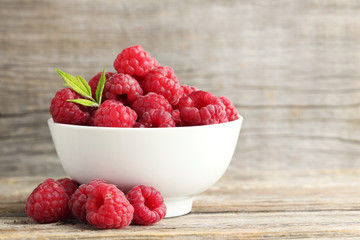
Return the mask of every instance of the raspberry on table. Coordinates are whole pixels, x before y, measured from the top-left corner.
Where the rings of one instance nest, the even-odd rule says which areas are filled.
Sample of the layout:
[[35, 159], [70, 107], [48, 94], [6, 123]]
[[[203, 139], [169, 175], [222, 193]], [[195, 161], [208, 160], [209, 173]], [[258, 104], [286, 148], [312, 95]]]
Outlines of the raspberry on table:
[[104, 90], [103, 97], [104, 95], [104, 100], [117, 100], [121, 102], [125, 105], [129, 105], [135, 101], [139, 96], [143, 95], [143, 91], [140, 85], [136, 79], [127, 74], [120, 73], [116, 73], [118, 74], [115, 74], [105, 82]]
[[159, 191], [152, 187], [141, 185], [134, 187], [128, 192], [126, 196], [130, 203], [134, 208], [134, 212], [133, 223], [140, 225], [150, 225], [155, 223], [159, 221], [166, 216], [166, 206], [162, 197]]
[[89, 223], [99, 228], [106, 229], [116, 229], [124, 227], [129, 225], [133, 217], [134, 209], [127, 199], [122, 191], [118, 189], [115, 185], [103, 183], [104, 184], [100, 184], [94, 188], [92, 193], [89, 197], [86, 204], [86, 218]]
[[54, 98], [52, 99], [51, 104], [49, 110], [55, 123], [59, 123], [79, 125], [86, 125], [89, 119], [90, 114], [87, 108], [81, 105], [66, 100], [73, 99], [78, 99], [82, 97], [74, 91], [68, 88], [64, 88], [56, 93]]
[[223, 97], [219, 97], [221, 101], [222, 101], [225, 106], [225, 108], [227, 115], [228, 120], [231, 121], [238, 119], [239, 119], [239, 115], [237, 110], [231, 101], [227, 98], [222, 96]]
[[123, 49], [121, 53], [119, 53], [114, 62], [114, 67], [118, 73], [123, 73], [127, 73], [126, 74], [139, 76], [141, 77], [145, 75], [153, 68], [159, 66], [159, 63], [146, 52], [141, 46], [137, 45]]
[[69, 204], [69, 208], [73, 215], [74, 216], [78, 219], [82, 221], [86, 222], [86, 210], [85, 205], [89, 196], [97, 185], [105, 183], [105, 181], [98, 179], [96, 179], [91, 181], [87, 184], [83, 184], [79, 186], [70, 199]]
[[175, 123], [172, 114], [162, 109], [152, 109], [142, 114], [141, 118], [139, 121], [139, 123], [144, 125], [146, 127], [175, 127]]
[[[93, 98], [96, 99], [96, 91], [98, 83], [102, 74], [102, 72], [99, 72], [89, 80], [89, 84], [91, 89], [92, 95]], [[109, 72], [107, 72], [105, 73], [106, 81], [116, 73]]]
[[57, 179], [56, 181], [61, 184], [64, 188], [69, 197], [69, 199], [76, 190], [79, 186], [79, 183], [71, 179], [67, 178]]
[[[183, 94], [183, 90], [181, 86], [177, 80], [173, 78], [171, 73], [169, 72], [171, 68], [167, 67], [159, 67], [155, 68], [145, 75], [144, 80], [142, 84], [143, 88], [146, 93], [153, 92], [164, 96], [168, 101], [171, 105], [176, 105]], [[166, 72], [160, 74], [159, 72]]]
[[180, 111], [180, 117], [184, 120], [185, 124], [190, 126], [197, 125], [206, 125], [227, 122], [228, 120], [224, 105], [220, 99], [212, 94], [208, 92], [202, 91], [195, 91], [188, 95], [181, 98], [178, 105], [177, 105]]
[[95, 126], [110, 127], [133, 127], [137, 119], [137, 115], [135, 111], [128, 107], [124, 106], [121, 102], [114, 100], [107, 100], [102, 103], [95, 113], [94, 124]]
[[43, 183], [39, 184], [33, 191], [28, 198], [26, 204], [25, 209], [28, 216], [34, 220], [39, 223], [47, 223], [56, 222], [68, 216], [69, 210], [68, 205], [69, 197], [62, 185], [53, 179], [46, 179]]
[[149, 92], [149, 93], [143, 96], [138, 97], [133, 103], [132, 105], [132, 109], [139, 115], [137, 116], [142, 116], [143, 113], [152, 109], [162, 109], [166, 111], [171, 113], [173, 108], [172, 107], [169, 102], [165, 99], [165, 97], [159, 94], [153, 92]]

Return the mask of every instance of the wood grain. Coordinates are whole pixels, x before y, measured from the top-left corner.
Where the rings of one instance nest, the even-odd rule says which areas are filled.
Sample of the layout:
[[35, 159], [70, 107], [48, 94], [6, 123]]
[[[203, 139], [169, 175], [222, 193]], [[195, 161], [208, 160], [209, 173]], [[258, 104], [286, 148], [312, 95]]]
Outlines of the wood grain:
[[[191, 239], [360, 239], [359, 209], [360, 143], [360, 26], [360, 1], [320, 0], [288, 1], [239, 0], [159, 1], [112, 1], [0, 0], [0, 239], [29, 239], [34, 238], [68, 239], [103, 238], [156, 239], [160, 238]], [[55, 71], [55, 67], [88, 79], [104, 68], [113, 72], [113, 60], [122, 49], [139, 43], [163, 65], [172, 66], [182, 84], [194, 85], [201, 89], [230, 98], [245, 119], [236, 150], [230, 167], [220, 182], [204, 193], [196, 197], [192, 213], [183, 217], [166, 219], [154, 226], [144, 228], [132, 226], [122, 230], [99, 231], [85, 224], [74, 221], [43, 225], [36, 224], [26, 217], [23, 206], [29, 193], [45, 178], [65, 175], [55, 151], [46, 122], [50, 116], [48, 110], [52, 97], [63, 85]]]
[[117, 53], [125, 47], [139, 43], [164, 65], [172, 66], [183, 84], [195, 85], [202, 89], [230, 98], [245, 118], [243, 129], [234, 158], [233, 164], [243, 169], [327, 169], [359, 167], [359, 140], [360, 58], [359, 30], [360, 20], [358, 1], [259, 1], [159, 1], [151, 2], [139, 0], [133, 1], [48, 1], [0, 0], [0, 105], [0, 171], [3, 176], [39, 175], [64, 174], [54, 150], [46, 123], [50, 100], [63, 84], [54, 69], [59, 68], [74, 74], [79, 74], [88, 79], [103, 68], [113, 70], [112, 63]]
[[240, 174], [229, 171], [214, 187], [195, 198], [191, 214], [175, 218], [164, 219], [150, 227], [131, 226], [118, 230], [98, 230], [89, 225], [75, 220], [71, 220], [50, 224], [37, 224], [27, 217], [24, 208], [26, 197], [44, 177], [17, 177], [0, 179], [0, 239], [38, 239], [43, 238], [54, 239], [102, 239], [116, 239], [120, 237], [124, 239], [157, 239], [161, 238], [174, 239], [271, 239], [355, 239], [360, 237], [360, 224], [359, 217], [360, 211], [359, 194], [360, 180], [360, 170], [296, 171], [288, 172], [278, 171], [248, 171]]

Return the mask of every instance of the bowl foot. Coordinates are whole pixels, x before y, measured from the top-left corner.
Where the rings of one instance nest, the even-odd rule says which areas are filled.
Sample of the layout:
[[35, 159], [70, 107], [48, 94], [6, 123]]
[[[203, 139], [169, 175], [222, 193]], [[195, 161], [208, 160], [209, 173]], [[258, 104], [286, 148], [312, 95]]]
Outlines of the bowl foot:
[[172, 198], [164, 198], [164, 202], [167, 208], [167, 212], [165, 218], [175, 217], [179, 216], [184, 215], [190, 212], [192, 208], [192, 204], [193, 200], [191, 197], [176, 197]]

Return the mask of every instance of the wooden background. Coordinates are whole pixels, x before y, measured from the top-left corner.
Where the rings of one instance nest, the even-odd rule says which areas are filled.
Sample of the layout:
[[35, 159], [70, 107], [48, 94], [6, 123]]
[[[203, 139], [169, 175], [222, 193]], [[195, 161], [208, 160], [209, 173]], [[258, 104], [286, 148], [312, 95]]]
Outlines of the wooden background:
[[55, 71], [56, 67], [74, 74], [79, 74], [88, 79], [103, 68], [113, 72], [112, 62], [120, 50], [128, 46], [140, 44], [163, 65], [173, 66], [182, 84], [189, 84], [231, 99], [245, 119], [242, 131], [230, 170], [242, 171], [251, 170], [279, 170], [359, 168], [360, 114], [360, 1], [290, 1], [286, 0], [268, 1], [251, 0], [231, 1], [146, 1], [142, 0], [130, 1], [50, 1], [0, 0], [0, 176], [47, 175], [60, 175], [64, 173], [55, 152], [46, 121], [49, 116], [48, 110], [50, 102], [56, 91], [62, 88], [62, 81]]
[[147, 228], [132, 227], [121, 232], [125, 238], [154, 238], [163, 237], [179, 239], [204, 238], [279, 239], [310, 238], [340, 239], [360, 237], [360, 39], [360, 0], [248, 0], [148, 1], [144, 0], [54, 1], [0, 0], [0, 230], [5, 238], [71, 238], [102, 237], [117, 238], [118, 231], [95, 231], [88, 225], [77, 222], [70, 224], [36, 225], [26, 215], [24, 208], [26, 198], [35, 186], [45, 178], [65, 175], [55, 151], [46, 122], [50, 116], [48, 110], [52, 98], [62, 86], [62, 81], [56, 72], [55, 67], [89, 79], [104, 68], [113, 72], [112, 62], [124, 47], [140, 44], [163, 65], [172, 66], [182, 84], [194, 85], [202, 89], [231, 99], [245, 119], [233, 160], [224, 177], [214, 187], [195, 198], [192, 214], [180, 218], [166, 219], [157, 225]]

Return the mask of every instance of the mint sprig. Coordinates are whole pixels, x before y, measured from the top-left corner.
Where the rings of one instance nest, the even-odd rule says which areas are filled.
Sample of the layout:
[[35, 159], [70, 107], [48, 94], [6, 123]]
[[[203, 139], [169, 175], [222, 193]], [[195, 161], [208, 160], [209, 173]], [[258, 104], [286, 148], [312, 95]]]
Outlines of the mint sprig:
[[68, 101], [76, 103], [84, 106], [91, 107], [99, 107], [101, 103], [104, 86], [106, 79], [105, 72], [105, 68], [103, 71], [99, 80], [96, 91], [96, 101], [92, 96], [91, 88], [90, 86], [86, 80], [82, 77], [78, 75], [76, 77], [68, 73], [64, 72], [59, 69], [56, 69], [60, 76], [61, 76], [65, 83], [64, 86], [68, 87], [83, 97], [85, 98], [83, 99], [70, 99], [66, 101]]
[[100, 104], [102, 100], [102, 96], [105, 83], [106, 79], [105, 70], [104, 68], [103, 71], [99, 80], [96, 91], [96, 101]]

